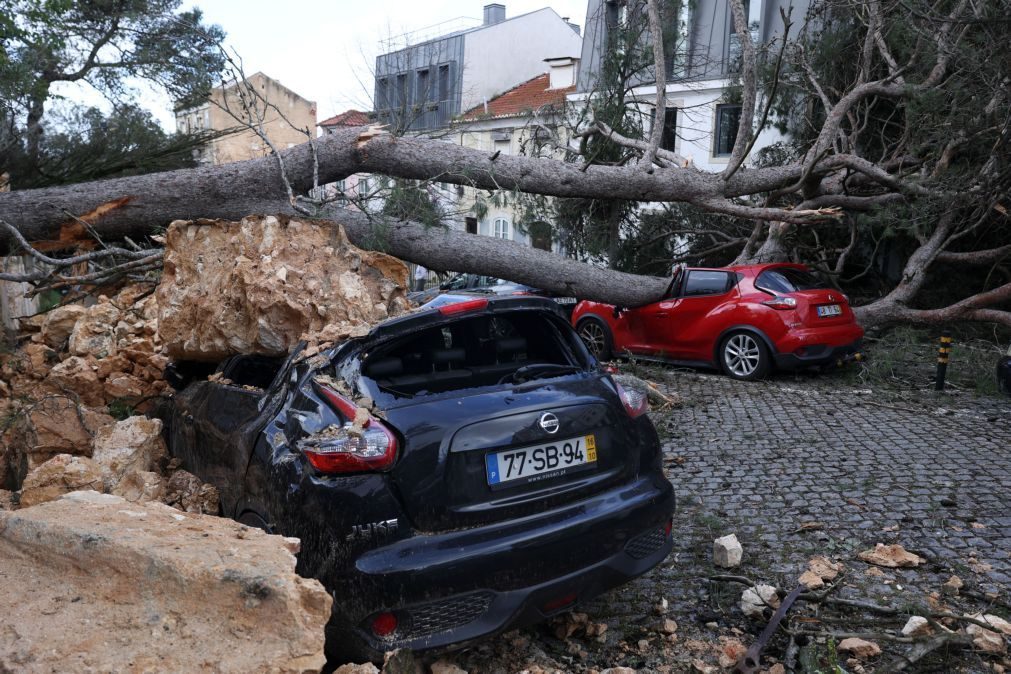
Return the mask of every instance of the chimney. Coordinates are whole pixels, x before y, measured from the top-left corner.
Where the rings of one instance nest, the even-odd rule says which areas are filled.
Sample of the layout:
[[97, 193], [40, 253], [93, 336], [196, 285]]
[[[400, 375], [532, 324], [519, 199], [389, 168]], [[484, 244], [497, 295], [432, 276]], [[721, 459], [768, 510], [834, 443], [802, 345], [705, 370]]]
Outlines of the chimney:
[[561, 89], [569, 87], [575, 84], [579, 59], [572, 57], [561, 57], [545, 59], [549, 66], [549, 89]]
[[483, 25], [487, 26], [496, 24], [506, 20], [506, 10], [505, 5], [496, 3], [484, 5]]

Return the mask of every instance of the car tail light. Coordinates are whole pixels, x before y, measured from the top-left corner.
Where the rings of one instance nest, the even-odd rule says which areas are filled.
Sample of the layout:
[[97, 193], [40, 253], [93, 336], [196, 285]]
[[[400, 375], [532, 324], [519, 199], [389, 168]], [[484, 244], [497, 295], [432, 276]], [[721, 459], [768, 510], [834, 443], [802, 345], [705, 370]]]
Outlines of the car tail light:
[[380, 637], [386, 637], [392, 634], [397, 629], [398, 621], [395, 614], [389, 612], [385, 612], [377, 615], [373, 620], [371, 625], [371, 629], [374, 635]]
[[777, 296], [772, 299], [763, 302], [763, 304], [772, 308], [780, 310], [787, 310], [796, 308], [797, 302], [795, 298], [786, 296]]
[[510, 294], [513, 295], [532, 295], [535, 294], [529, 291], [524, 291], [520, 290], [522, 291], [514, 291]]
[[300, 441], [298, 447], [313, 467], [321, 472], [331, 474], [382, 470], [390, 467], [395, 459], [398, 446], [396, 437], [388, 427], [371, 415], [360, 428], [355, 428], [354, 421], [359, 409], [355, 404], [327, 387], [317, 384], [319, 390], [332, 407], [342, 415], [346, 421], [342, 426], [334, 425]]
[[624, 406], [630, 417], [636, 418], [649, 411], [647, 395], [643, 392], [638, 391], [630, 388], [626, 389], [616, 382], [617, 390]]
[[477, 299], [441, 306], [438, 310], [441, 314], [448, 316], [473, 311], [481, 310], [487, 307], [489, 300], [484, 298]]
[[666, 523], [664, 528], [664, 532], [665, 536], [670, 536], [672, 531], [672, 526], [673, 524], [672, 519], [668, 519]]

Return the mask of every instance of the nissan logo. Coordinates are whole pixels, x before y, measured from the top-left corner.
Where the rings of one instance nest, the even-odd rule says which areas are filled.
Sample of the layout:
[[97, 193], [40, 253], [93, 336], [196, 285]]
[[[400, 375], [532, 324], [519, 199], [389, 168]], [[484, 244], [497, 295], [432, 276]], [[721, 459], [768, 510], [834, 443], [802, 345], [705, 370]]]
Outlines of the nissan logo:
[[549, 412], [544, 414], [540, 417], [539, 424], [547, 433], [557, 433], [559, 426], [559, 419], [553, 414]]

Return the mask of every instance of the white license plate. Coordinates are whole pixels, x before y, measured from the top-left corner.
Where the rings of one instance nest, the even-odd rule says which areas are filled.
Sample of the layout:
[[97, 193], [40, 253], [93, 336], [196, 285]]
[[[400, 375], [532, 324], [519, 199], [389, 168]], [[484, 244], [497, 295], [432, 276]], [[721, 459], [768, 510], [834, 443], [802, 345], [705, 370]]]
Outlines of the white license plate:
[[565, 305], [572, 304], [576, 303], [576, 297], [557, 297], [553, 299], [556, 303]]
[[494, 487], [502, 483], [520, 480], [527, 482], [546, 479], [563, 474], [569, 468], [595, 463], [597, 456], [594, 434], [562, 440], [546, 444], [486, 454], [486, 468], [488, 484]]
[[835, 304], [833, 305], [829, 305], [821, 306], [817, 307], [819, 317], [829, 317], [841, 315], [841, 309], [840, 305]]

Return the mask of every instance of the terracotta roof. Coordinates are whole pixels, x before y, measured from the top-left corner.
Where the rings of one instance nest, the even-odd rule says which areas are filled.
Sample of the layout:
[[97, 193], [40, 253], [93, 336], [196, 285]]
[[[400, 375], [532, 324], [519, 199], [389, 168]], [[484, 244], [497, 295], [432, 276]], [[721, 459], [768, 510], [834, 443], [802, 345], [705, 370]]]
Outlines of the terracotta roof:
[[367, 113], [356, 110], [349, 110], [322, 121], [317, 124], [321, 127], [340, 126], [358, 126], [369, 125], [371, 122]]
[[509, 117], [523, 115], [546, 106], [560, 107], [565, 100], [566, 95], [575, 91], [575, 86], [559, 89], [550, 89], [550, 75], [546, 73], [525, 82], [502, 94], [488, 101], [486, 113], [484, 104], [476, 106], [463, 114], [462, 119], [468, 121], [490, 118]]

